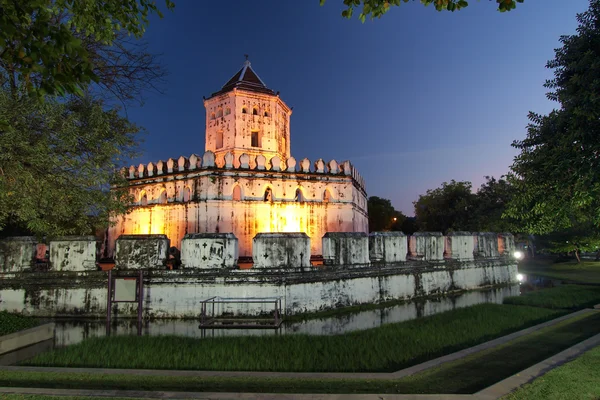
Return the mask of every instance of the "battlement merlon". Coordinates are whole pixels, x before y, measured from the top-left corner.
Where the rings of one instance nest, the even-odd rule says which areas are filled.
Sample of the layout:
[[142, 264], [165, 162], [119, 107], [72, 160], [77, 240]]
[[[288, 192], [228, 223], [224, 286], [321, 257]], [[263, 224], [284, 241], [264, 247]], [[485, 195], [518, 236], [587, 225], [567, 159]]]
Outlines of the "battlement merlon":
[[250, 156], [244, 152], [239, 158], [239, 166], [235, 167], [233, 154], [229, 152], [221, 160], [217, 159], [212, 151], [207, 151], [201, 156], [193, 154], [189, 157], [182, 156], [177, 159], [169, 158], [166, 162], [161, 160], [156, 163], [133, 165], [128, 168], [123, 168], [122, 173], [129, 182], [141, 179], [172, 175], [204, 170], [229, 170], [243, 172], [247, 171], [258, 172], [266, 172], [287, 173], [299, 175], [306, 174], [332, 176], [347, 176], [351, 177], [354, 185], [366, 196], [365, 181], [354, 166], [348, 161], [339, 163], [335, 160], [331, 160], [327, 163], [322, 159], [317, 160], [312, 166], [309, 158], [304, 158], [298, 163], [294, 157], [283, 160], [277, 156], [272, 157], [268, 162], [264, 155], [255, 156], [254, 164], [250, 162]]

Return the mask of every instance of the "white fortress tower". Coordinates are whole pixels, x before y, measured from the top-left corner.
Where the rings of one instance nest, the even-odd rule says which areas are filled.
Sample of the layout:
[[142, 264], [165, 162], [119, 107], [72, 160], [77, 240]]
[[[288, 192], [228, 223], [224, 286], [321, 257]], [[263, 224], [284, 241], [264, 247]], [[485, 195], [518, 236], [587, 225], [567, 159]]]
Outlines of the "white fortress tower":
[[205, 151], [202, 155], [195, 154], [132, 166], [125, 172], [128, 179], [127, 188], [135, 200], [131, 212], [114, 220], [108, 234], [107, 256], [113, 256], [116, 238], [124, 234], [165, 234], [170, 241], [170, 245], [179, 248], [184, 235], [194, 233], [233, 233], [239, 241], [239, 257], [252, 257], [252, 240], [258, 233], [277, 232], [304, 232], [310, 237], [312, 255], [322, 255], [322, 237], [328, 232], [368, 232], [367, 197], [363, 179], [349, 161], [344, 162], [317, 160], [313, 163], [306, 158], [298, 161], [290, 155], [290, 109], [277, 93], [267, 87], [246, 60], [243, 66], [220, 90], [204, 100], [206, 111], [206, 140]]
[[204, 105], [206, 109], [206, 143], [205, 150], [214, 152], [218, 160], [222, 159], [227, 152], [231, 152], [234, 157], [234, 166], [239, 167], [239, 156], [244, 153], [248, 154], [254, 165], [255, 157], [262, 154], [268, 159], [277, 156], [284, 160], [290, 157], [290, 142], [289, 129], [291, 110], [279, 96], [265, 85], [261, 78], [252, 69], [250, 62], [246, 60], [243, 66], [220, 90], [204, 101]]

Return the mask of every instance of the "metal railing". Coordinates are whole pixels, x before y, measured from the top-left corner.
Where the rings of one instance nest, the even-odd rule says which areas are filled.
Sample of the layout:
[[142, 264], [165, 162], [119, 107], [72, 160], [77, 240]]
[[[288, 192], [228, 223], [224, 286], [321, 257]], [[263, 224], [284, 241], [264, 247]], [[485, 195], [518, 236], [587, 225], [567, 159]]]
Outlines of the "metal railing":
[[[199, 328], [204, 329], [264, 329], [269, 328], [274, 329], [279, 328], [283, 320], [281, 312], [281, 306], [282, 302], [280, 297], [253, 298], [224, 298], [216, 296], [201, 301], [200, 323]], [[241, 310], [241, 305], [246, 305], [250, 304], [260, 304], [272, 306], [267, 312], [263, 312], [262, 315], [256, 316], [240, 315], [236, 317], [235, 312], [226, 315], [223, 305], [238, 305], [236, 312]]]

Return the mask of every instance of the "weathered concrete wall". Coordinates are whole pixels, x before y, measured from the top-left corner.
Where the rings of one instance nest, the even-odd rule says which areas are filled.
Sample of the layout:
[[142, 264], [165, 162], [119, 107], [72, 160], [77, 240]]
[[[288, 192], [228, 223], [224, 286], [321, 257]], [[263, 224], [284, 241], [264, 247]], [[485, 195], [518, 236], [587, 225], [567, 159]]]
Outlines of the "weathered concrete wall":
[[373, 232], [369, 234], [369, 257], [371, 262], [378, 262], [393, 263], [406, 261], [408, 249], [408, 238], [403, 232]]
[[409, 250], [410, 258], [416, 260], [421, 260], [434, 262], [437, 261], [442, 261], [444, 258], [444, 251], [446, 239], [442, 235], [440, 232], [417, 232], [412, 236], [410, 237]]
[[311, 266], [310, 261], [310, 238], [304, 233], [259, 233], [253, 240], [253, 268], [306, 268]]
[[[296, 164], [286, 170], [271, 167], [264, 170], [227, 167], [192, 167], [192, 158], [183, 158], [169, 162], [171, 172], [161, 163], [160, 174], [153, 163], [131, 170], [130, 191], [136, 200], [136, 206], [131, 213], [119, 218], [109, 230], [108, 251], [110, 257], [114, 251], [114, 241], [121, 234], [165, 234], [171, 241], [171, 245], [180, 248], [181, 239], [188, 233], [232, 232], [238, 239], [240, 244], [239, 255], [245, 257], [252, 256], [252, 239], [257, 233], [304, 232], [311, 238], [311, 254], [321, 254], [321, 238], [327, 232], [368, 232], [367, 201], [363, 179], [349, 162], [339, 165], [333, 160], [319, 173], [320, 162], [311, 170], [310, 161], [306, 160], [308, 171], [298, 170]], [[181, 171], [177, 170], [179, 164], [183, 166]]]
[[164, 235], [157, 234], [155, 235], [122, 235], [116, 240], [115, 263], [115, 268], [120, 269], [143, 269], [164, 268], [168, 257], [169, 239]]
[[49, 245], [50, 253], [49, 261], [51, 269], [57, 271], [69, 271], [96, 270], [97, 253], [98, 245], [96, 238], [93, 236], [68, 236], [52, 240]]
[[[266, 329], [218, 329], [207, 331], [199, 330], [197, 320], [169, 319], [155, 320], [143, 327], [143, 334], [157, 336], [171, 335], [191, 337], [203, 337], [208, 334], [212, 337], [233, 336], [243, 335], [248, 336], [258, 335], [262, 336], [286, 334], [329, 335], [336, 335], [361, 330], [375, 328], [385, 324], [402, 322], [443, 312], [484, 303], [491, 303], [502, 304], [504, 297], [519, 296], [519, 285], [511, 285], [485, 290], [478, 290], [465, 292], [454, 296], [447, 296], [419, 299], [415, 301], [403, 302], [390, 307], [372, 309], [343, 315], [303, 320], [282, 325], [280, 330]], [[56, 322], [55, 333], [55, 342], [58, 347], [76, 344], [91, 337], [101, 337], [106, 335], [106, 327], [104, 321], [100, 320], [90, 321], [62, 320]], [[113, 335], [137, 335], [137, 328], [135, 319], [122, 320], [116, 319], [117, 325], [111, 333]]]
[[515, 250], [515, 245], [514, 236], [510, 233], [498, 233], [498, 251], [500, 255], [511, 257]]
[[0, 241], [0, 272], [17, 272], [29, 269], [33, 266], [36, 254], [36, 240], [32, 237], [11, 237], [1, 240]]
[[445, 254], [447, 258], [458, 260], [472, 260], [474, 257], [474, 253], [475, 239], [473, 233], [469, 232], [451, 232], [446, 237], [446, 245]]
[[201, 233], [199, 234], [187, 234], [182, 241], [181, 248], [181, 260], [184, 268], [233, 268], [237, 266], [238, 254], [238, 239], [231, 233]]
[[328, 232], [322, 237], [323, 256], [323, 260], [326, 265], [344, 265], [369, 264], [369, 243], [368, 234], [361, 232]]
[[476, 240], [475, 255], [479, 257], [486, 258], [494, 258], [499, 257], [498, 240], [498, 234], [490, 232], [480, 232], [476, 233]]
[[[260, 269], [242, 270], [223, 269], [210, 271], [181, 269], [176, 271], [160, 270], [151, 270], [146, 273], [144, 288], [144, 312], [147, 317], [162, 318], [196, 318], [199, 313], [199, 302], [213, 296], [241, 298], [281, 297], [283, 307], [287, 314], [310, 312], [361, 304], [367, 304], [399, 299], [409, 299], [417, 296], [471, 289], [492, 285], [516, 283], [517, 267], [515, 261], [500, 258], [495, 260], [484, 260], [465, 262], [449, 261], [445, 263], [409, 262], [374, 268], [349, 268], [345, 266], [316, 268], [307, 271], [288, 273], [266, 273]], [[107, 273], [87, 272], [6, 273], [0, 278], [0, 309], [40, 316], [78, 316], [103, 317], [106, 311]], [[119, 316], [135, 316], [137, 305], [119, 304]], [[265, 306], [246, 305], [239, 310], [249, 314], [264, 312]], [[122, 271], [121, 274], [135, 274], [135, 271]]]

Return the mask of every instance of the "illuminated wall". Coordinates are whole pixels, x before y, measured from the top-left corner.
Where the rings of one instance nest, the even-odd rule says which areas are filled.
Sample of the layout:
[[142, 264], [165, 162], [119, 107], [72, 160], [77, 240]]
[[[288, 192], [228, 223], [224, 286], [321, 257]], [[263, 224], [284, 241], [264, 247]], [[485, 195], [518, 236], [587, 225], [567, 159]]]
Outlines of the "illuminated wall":
[[[368, 232], [367, 201], [362, 180], [350, 164], [346, 163], [346, 171], [332, 169], [335, 173], [328, 171], [291, 172], [266, 170], [262, 171], [236, 168], [200, 167], [194, 170], [189, 170], [189, 162], [181, 162], [188, 169], [157, 173], [154, 168], [141, 165], [135, 169], [137, 175], [130, 179], [130, 190], [136, 200], [136, 206], [131, 213], [117, 220], [115, 225], [109, 229], [108, 255], [114, 250], [114, 242], [120, 234], [167, 234], [172, 245], [180, 248], [181, 239], [187, 233], [233, 232], [239, 240], [240, 256], [252, 256], [252, 239], [259, 232], [303, 232], [311, 237], [311, 254], [321, 255], [321, 238], [327, 232]], [[149, 169], [154, 172], [149, 177]]]

